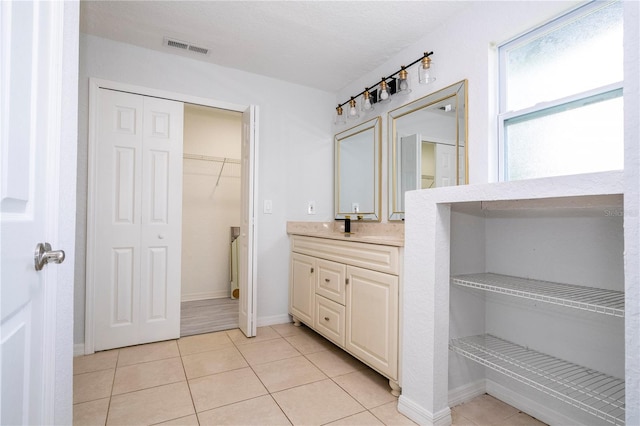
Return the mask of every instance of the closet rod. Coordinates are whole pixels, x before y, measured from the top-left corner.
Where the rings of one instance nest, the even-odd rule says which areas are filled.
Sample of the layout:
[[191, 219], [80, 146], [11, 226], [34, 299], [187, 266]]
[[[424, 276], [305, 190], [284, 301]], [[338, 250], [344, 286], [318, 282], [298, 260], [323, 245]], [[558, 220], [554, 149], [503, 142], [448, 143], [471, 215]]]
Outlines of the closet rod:
[[240, 159], [235, 159], [222, 157], [218, 157], [194, 154], [184, 153], [183, 156], [184, 159], [200, 160], [205, 161], [209, 161], [227, 163], [240, 164]]

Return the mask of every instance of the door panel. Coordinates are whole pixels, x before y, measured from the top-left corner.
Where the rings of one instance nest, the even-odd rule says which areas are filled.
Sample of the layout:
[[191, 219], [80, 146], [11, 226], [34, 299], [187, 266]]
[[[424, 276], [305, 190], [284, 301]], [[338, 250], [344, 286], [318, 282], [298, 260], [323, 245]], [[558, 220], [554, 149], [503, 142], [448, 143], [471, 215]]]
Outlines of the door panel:
[[305, 322], [310, 325], [314, 325], [314, 304], [316, 268], [316, 260], [312, 257], [296, 253], [292, 253], [291, 262], [291, 282], [289, 300], [290, 308], [289, 306], [290, 313], [300, 320]]
[[437, 159], [436, 164], [436, 187], [442, 187], [456, 185], [457, 180], [456, 175], [456, 146], [439, 143], [435, 145], [435, 154]]
[[[98, 96], [96, 143], [96, 190], [94, 194], [96, 207], [95, 236], [92, 242], [95, 255], [91, 258], [95, 293], [94, 316], [95, 337], [94, 350], [100, 350], [179, 337], [182, 198], [182, 153], [183, 107], [181, 103], [110, 90], [100, 89]], [[103, 262], [111, 257], [112, 262]]]
[[256, 335], [257, 300], [255, 258], [257, 248], [255, 225], [255, 200], [257, 196], [257, 188], [255, 182], [257, 174], [257, 166], [256, 162], [257, 154], [257, 107], [251, 106], [243, 113], [242, 126], [241, 171], [241, 208], [242, 212], [239, 241], [239, 327], [248, 338]]

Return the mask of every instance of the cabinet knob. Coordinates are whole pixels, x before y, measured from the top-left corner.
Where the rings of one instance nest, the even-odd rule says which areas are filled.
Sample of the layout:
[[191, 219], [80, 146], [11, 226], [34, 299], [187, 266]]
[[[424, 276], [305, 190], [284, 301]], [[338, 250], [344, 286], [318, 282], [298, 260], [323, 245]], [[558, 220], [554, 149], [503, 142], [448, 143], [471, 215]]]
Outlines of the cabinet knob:
[[330, 279], [329, 278], [325, 278], [325, 282], [329, 283], [330, 281]]
[[314, 269], [312, 266], [310, 269], [310, 273], [314, 273]]
[[326, 321], [329, 321], [330, 320], [329, 317], [324, 317], [325, 322]]
[[345, 280], [345, 284], [347, 284], [348, 286], [349, 282], [349, 278], [346, 278]]

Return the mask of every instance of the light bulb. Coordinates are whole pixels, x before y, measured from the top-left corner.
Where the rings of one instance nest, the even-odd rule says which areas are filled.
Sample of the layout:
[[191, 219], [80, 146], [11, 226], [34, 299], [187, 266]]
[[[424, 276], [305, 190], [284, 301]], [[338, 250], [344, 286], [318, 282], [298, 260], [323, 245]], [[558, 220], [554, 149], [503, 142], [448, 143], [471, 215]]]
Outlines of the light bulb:
[[406, 80], [401, 80], [400, 83], [400, 90], [403, 91], [407, 90], [408, 88], [408, 84]]
[[408, 74], [408, 73], [405, 68], [406, 67], [402, 65], [401, 70], [398, 74], [398, 83], [399, 93], [406, 94], [410, 93], [411, 91], [409, 87]]
[[367, 97], [364, 102], [364, 108], [365, 110], [369, 110], [373, 107], [372, 106], [370, 99]]
[[380, 90], [379, 97], [381, 102], [384, 101], [388, 100], [390, 96], [390, 94], [387, 82], [386, 83], [385, 78], [383, 78], [380, 84], [379, 92]]
[[348, 111], [349, 119], [354, 119], [359, 117], [358, 111], [356, 106], [356, 102], [353, 96], [349, 102], [349, 109]]
[[383, 89], [380, 96], [382, 100], [385, 100], [389, 98], [389, 94], [387, 90], [385, 89]]

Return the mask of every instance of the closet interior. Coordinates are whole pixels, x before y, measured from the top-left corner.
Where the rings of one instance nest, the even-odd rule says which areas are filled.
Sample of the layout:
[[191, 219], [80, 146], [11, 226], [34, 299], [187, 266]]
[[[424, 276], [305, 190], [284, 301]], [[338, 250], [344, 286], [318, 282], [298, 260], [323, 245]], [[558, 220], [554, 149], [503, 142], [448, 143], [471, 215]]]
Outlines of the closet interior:
[[182, 244], [181, 336], [224, 330], [238, 327], [237, 250], [235, 241], [238, 235], [241, 215], [241, 167], [240, 162], [242, 113], [191, 104], [185, 104], [183, 155], [183, 209]]

